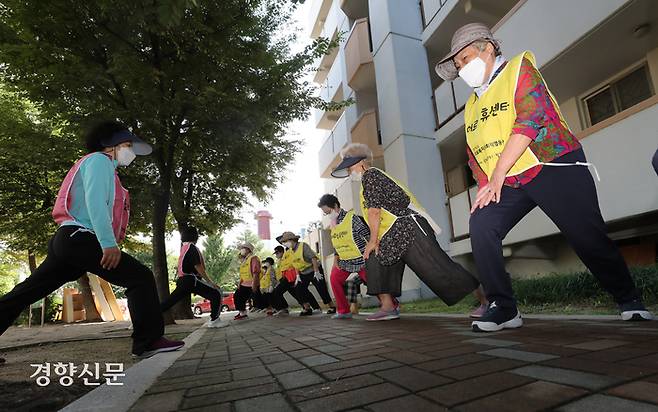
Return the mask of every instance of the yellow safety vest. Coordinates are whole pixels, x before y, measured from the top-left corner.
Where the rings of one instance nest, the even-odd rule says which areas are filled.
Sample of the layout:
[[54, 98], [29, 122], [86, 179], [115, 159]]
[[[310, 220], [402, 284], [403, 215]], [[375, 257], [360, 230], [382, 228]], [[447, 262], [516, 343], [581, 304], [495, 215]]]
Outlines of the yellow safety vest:
[[272, 284], [270, 272], [261, 270], [261, 274], [260, 278], [259, 287], [264, 290], [268, 289]]
[[[249, 254], [240, 265], [239, 271], [240, 277], [241, 282], [250, 282], [254, 280], [254, 276], [251, 271], [251, 261], [254, 254]], [[259, 269], [260, 267], [260, 260], [259, 262]]]
[[[399, 217], [384, 208], [381, 208], [380, 222], [378, 234], [378, 238], [380, 241], [390, 229]], [[413, 194], [407, 187], [385, 172], [379, 169], [377, 169], [399, 186], [408, 196], [411, 202], [415, 208], [424, 211], [424, 209]], [[365, 203], [363, 185], [362, 183], [360, 190], [360, 204], [366, 221], [369, 225], [368, 216], [368, 212]]]
[[[466, 141], [478, 164], [485, 174], [490, 178], [496, 166], [498, 159], [511, 135], [512, 129], [516, 119], [516, 111], [514, 102], [520, 69], [524, 57], [528, 58], [532, 65], [536, 66], [535, 56], [532, 52], [526, 51], [512, 58], [494, 80], [486, 91], [479, 98], [474, 92], [465, 105], [465, 116]], [[518, 175], [531, 168], [540, 164], [538, 159], [528, 146], [507, 174], [508, 177]], [[550, 98], [560, 117], [560, 121], [567, 128], [567, 124], [554, 97], [547, 89]]]
[[331, 242], [336, 252], [341, 260], [350, 260], [359, 258], [363, 256], [354, 240], [353, 231], [353, 222], [354, 210], [349, 210], [341, 223], [331, 229]]
[[[295, 251], [288, 249], [286, 253], [290, 252], [290, 256], [289, 267], [291, 266], [297, 270], [297, 271], [302, 272], [306, 270], [313, 265], [312, 264], [304, 260], [303, 252], [304, 246], [304, 242], [299, 242]], [[285, 270], [286, 268], [282, 268]], [[285, 258], [285, 252], [284, 255]]]

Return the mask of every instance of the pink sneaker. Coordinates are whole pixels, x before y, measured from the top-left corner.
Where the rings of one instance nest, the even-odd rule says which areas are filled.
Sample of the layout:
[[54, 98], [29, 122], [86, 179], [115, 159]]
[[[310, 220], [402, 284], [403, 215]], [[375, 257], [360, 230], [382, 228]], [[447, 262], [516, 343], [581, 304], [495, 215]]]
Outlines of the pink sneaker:
[[182, 341], [176, 341], [170, 340], [164, 337], [162, 337], [154, 342], [149, 349], [140, 354], [133, 354], [133, 357], [135, 357], [143, 359], [148, 358], [158, 353], [165, 352], [175, 351], [183, 347], [186, 344]]
[[400, 317], [396, 309], [394, 309], [390, 311], [384, 311], [380, 310], [377, 312], [371, 315], [366, 318], [367, 321], [385, 321], [397, 319]]
[[489, 307], [488, 303], [487, 305], [482, 304], [477, 308], [469, 315], [471, 319], [472, 318], [480, 318], [485, 314]]

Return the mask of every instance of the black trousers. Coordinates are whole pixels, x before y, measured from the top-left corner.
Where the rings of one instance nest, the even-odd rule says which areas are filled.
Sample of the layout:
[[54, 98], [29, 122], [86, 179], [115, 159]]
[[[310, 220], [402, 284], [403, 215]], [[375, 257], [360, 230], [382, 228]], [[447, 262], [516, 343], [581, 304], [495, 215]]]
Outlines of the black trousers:
[[[505, 264], [502, 253], [502, 241], [510, 230], [525, 216], [537, 206], [554, 222], [586, 266], [618, 303], [624, 303], [640, 297], [628, 269], [617, 247], [607, 235], [607, 230], [599, 208], [595, 184], [589, 170], [583, 166], [572, 166], [566, 167], [544, 166], [542, 170], [532, 181], [517, 189], [504, 186], [499, 203], [492, 203], [481, 209], [476, 210], [470, 217], [470, 235], [473, 252], [480, 279], [489, 300], [503, 307], [516, 305], [509, 274], [505, 271]], [[580, 149], [555, 159], [555, 163], [586, 162], [584, 151]]]
[[76, 280], [86, 272], [94, 273], [112, 284], [125, 287], [129, 310], [133, 326], [132, 340], [133, 338], [132, 353], [140, 354], [149, 348], [153, 342], [164, 335], [164, 325], [159, 306], [159, 301], [153, 274], [149, 269], [130, 255], [123, 253], [117, 267], [111, 270], [107, 270], [101, 267], [102, 250], [95, 235], [89, 232], [76, 231], [80, 228], [73, 226], [64, 226], [59, 228], [49, 243], [47, 257], [34, 273], [8, 293], [0, 298], [0, 334], [4, 333], [26, 307], [56, 290], [67, 282]]
[[[294, 286], [296, 294], [303, 303], [308, 303], [314, 309], [320, 309], [320, 306], [315, 297], [309, 290], [309, 286], [311, 283], [316, 284], [317, 281], [314, 278], [314, 273], [312, 272], [308, 274], [300, 274], [300, 282], [298, 282], [296, 286]], [[328, 291], [326, 289], [326, 284], [323, 279], [322, 283], [325, 283], [325, 292], [328, 296]], [[317, 285], [316, 288], [320, 294], [321, 294], [320, 290]], [[321, 297], [324, 301], [322, 294]], [[331, 299], [329, 296], [329, 302]]]
[[186, 276], [179, 277], [176, 282], [176, 287], [169, 297], [160, 304], [160, 308], [162, 312], [169, 310], [172, 306], [191, 293], [201, 296], [211, 302], [211, 320], [216, 320], [219, 316], [221, 305], [222, 295], [220, 290], [209, 286], [194, 277], [190, 275], [184, 275]]
[[272, 293], [265, 293], [260, 290], [251, 294], [254, 302], [254, 306], [259, 309], [266, 309], [272, 307]]
[[301, 280], [295, 288], [302, 297], [301, 293], [306, 293], [308, 297], [309, 302], [314, 309], [320, 309], [317, 301], [309, 289], [310, 284], [314, 285], [320, 297], [325, 305], [331, 304], [332, 299], [329, 293], [322, 267], [320, 267], [320, 273], [324, 275], [320, 280], [316, 279], [313, 272], [306, 274], [300, 275]]
[[252, 287], [244, 286], [240, 285], [234, 294], [234, 302], [237, 310], [242, 312], [246, 311], [246, 304], [249, 299], [252, 298]]
[[390, 294], [395, 297], [400, 297], [403, 274], [405, 266], [409, 266], [424, 283], [440, 298], [448, 305], [454, 305], [478, 287], [479, 283], [477, 279], [459, 264], [452, 260], [443, 250], [437, 241], [434, 231], [425, 218], [418, 216], [417, 221], [421, 226], [423, 230], [417, 225], [413, 226], [416, 231], [415, 241], [403, 255], [399, 261], [389, 266], [383, 266], [373, 251], [366, 262], [368, 295]]
[[[297, 302], [302, 306], [304, 302], [300, 298], [296, 292], [295, 286], [284, 277], [282, 277], [279, 281], [278, 285], [274, 289], [272, 296], [272, 305], [274, 309], [279, 310], [288, 309], [288, 304], [284, 296], [286, 292], [290, 293]], [[317, 300], [316, 303], [317, 306]]]

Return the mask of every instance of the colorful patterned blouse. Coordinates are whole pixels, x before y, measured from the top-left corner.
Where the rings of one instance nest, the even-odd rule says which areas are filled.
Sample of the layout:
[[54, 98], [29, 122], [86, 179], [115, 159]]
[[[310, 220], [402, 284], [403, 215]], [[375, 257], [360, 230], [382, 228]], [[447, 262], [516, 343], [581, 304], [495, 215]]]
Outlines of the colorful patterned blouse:
[[[520, 70], [515, 97], [515, 106], [517, 117], [511, 134], [521, 134], [532, 139], [529, 147], [541, 162], [549, 162], [561, 156], [576, 150], [582, 146], [572, 133], [562, 125], [558, 114], [551, 101], [541, 75], [528, 59], [524, 58]], [[528, 183], [540, 172], [543, 166], [538, 165], [518, 175], [506, 178], [504, 185], [516, 188]], [[485, 186], [489, 180], [475, 160], [471, 151], [467, 145], [468, 164], [479, 187]]]

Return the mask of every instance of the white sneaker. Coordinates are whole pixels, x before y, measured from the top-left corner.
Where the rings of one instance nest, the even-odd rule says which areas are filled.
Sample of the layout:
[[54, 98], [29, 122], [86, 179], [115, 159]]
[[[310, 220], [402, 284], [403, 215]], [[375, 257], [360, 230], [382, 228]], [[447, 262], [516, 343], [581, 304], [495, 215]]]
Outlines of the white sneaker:
[[228, 324], [224, 322], [222, 322], [220, 317], [216, 318], [218, 319], [213, 320], [209, 320], [206, 325], [208, 329], [209, 328], [222, 328], [228, 326]]
[[272, 315], [276, 317], [281, 317], [288, 316], [289, 314], [289, 310], [287, 309], [283, 309], [278, 311]]

